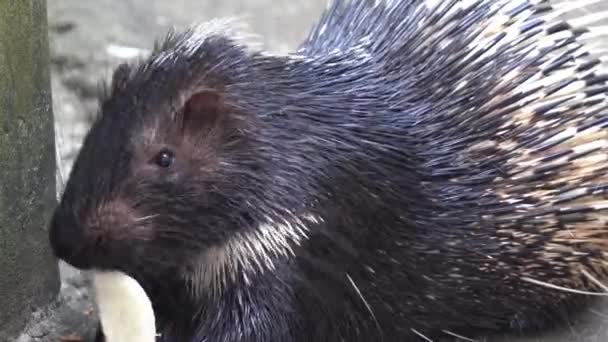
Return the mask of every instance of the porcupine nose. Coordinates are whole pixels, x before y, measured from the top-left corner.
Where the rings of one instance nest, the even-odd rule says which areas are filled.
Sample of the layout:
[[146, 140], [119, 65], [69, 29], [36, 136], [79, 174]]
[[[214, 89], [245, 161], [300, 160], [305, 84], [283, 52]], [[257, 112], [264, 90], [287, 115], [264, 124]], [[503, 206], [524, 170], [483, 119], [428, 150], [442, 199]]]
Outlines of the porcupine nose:
[[86, 269], [91, 267], [91, 257], [87, 257], [88, 252], [86, 246], [84, 229], [78, 223], [73, 216], [60, 209], [54, 213], [50, 222], [49, 231], [49, 240], [51, 248], [55, 256], [60, 259], [77, 268]]

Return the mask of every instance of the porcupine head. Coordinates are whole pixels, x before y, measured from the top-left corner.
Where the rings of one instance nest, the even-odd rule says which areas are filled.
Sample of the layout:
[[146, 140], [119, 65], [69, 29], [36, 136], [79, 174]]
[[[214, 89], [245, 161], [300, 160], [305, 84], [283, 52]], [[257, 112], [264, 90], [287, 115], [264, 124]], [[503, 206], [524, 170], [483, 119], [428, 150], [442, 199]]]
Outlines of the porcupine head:
[[[84, 140], [51, 223], [49, 240], [56, 255], [75, 267], [85, 270], [117, 270], [135, 278], [147, 292], [161, 321], [166, 316], [186, 316], [204, 309], [194, 305], [191, 297], [203, 281], [209, 293], [218, 289], [219, 282], [238, 281], [239, 267], [256, 268], [232, 260], [240, 244], [230, 242], [254, 232], [259, 223], [277, 214], [272, 206], [265, 203], [266, 179], [271, 172], [264, 156], [264, 143], [255, 139], [260, 128], [253, 113], [239, 102], [251, 94], [241, 93], [239, 88], [256, 89], [256, 80], [253, 66], [256, 57], [241, 43], [242, 36], [213, 33], [219, 28], [239, 29], [233, 21], [206, 24], [181, 34], [172, 33], [154, 50], [149, 58], [136, 65], [123, 64], [117, 68], [101, 101], [100, 112]], [[198, 284], [191, 284], [195, 273]], [[285, 238], [297, 239], [296, 233]], [[276, 253], [282, 254], [277, 242]], [[281, 64], [280, 59], [268, 63]]]

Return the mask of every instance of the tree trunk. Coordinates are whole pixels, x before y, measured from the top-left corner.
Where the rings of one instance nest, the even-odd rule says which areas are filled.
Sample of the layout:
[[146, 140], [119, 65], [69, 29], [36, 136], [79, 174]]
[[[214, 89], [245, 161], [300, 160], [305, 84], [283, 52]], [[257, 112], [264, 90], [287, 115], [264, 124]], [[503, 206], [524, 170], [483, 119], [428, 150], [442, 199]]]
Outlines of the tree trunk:
[[47, 303], [55, 297], [59, 288], [58, 266], [51, 254], [48, 242], [47, 225], [56, 201], [54, 126], [51, 102], [46, 4], [45, 0], [0, 0], [0, 341], [10, 341], [25, 325], [34, 310]]

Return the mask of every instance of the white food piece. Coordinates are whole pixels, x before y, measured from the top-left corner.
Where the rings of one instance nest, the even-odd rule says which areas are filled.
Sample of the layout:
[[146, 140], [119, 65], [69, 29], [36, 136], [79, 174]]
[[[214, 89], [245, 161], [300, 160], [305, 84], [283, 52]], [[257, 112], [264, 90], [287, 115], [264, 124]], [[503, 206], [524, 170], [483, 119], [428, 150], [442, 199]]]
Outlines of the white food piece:
[[94, 271], [93, 280], [101, 324], [106, 338], [106, 342], [155, 342], [156, 336], [155, 318], [151, 302], [143, 289], [137, 281], [124, 273], [115, 271], [108, 272]]

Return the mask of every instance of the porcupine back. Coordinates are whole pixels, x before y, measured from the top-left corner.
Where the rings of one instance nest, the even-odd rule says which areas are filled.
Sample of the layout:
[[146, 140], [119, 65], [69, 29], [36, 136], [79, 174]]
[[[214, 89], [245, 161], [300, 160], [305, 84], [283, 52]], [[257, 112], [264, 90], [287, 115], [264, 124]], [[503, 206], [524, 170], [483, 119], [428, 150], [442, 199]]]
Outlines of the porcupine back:
[[[446, 204], [439, 213], [433, 208], [417, 208], [420, 226], [436, 226], [420, 251], [424, 255], [430, 246], [442, 246], [433, 251], [449, 257], [442, 279], [429, 275], [437, 283], [454, 281], [448, 286], [429, 287], [427, 294], [440, 312], [441, 303], [459, 303], [459, 309], [447, 309], [456, 317], [495, 308], [485, 313], [486, 319], [471, 323], [493, 329], [499, 326], [530, 328], [543, 326], [583, 297], [569, 293], [566, 289], [594, 291], [602, 290], [596, 280], [605, 282], [608, 272], [608, 116], [605, 40], [608, 32], [600, 23], [608, 14], [604, 12], [564, 21], [559, 18], [600, 1], [560, 2], [536, 1], [337, 1], [333, 2], [300, 48], [298, 53], [323, 60], [349, 52], [359, 57], [343, 68], [355, 78], [365, 69], [365, 80], [356, 83], [362, 91], [374, 94], [390, 108], [410, 108], [408, 113], [416, 123], [409, 131], [416, 143], [416, 154], [423, 159], [422, 185], [436, 195], [435, 202]], [[456, 298], [436, 298], [434, 291], [460, 283], [463, 289]], [[467, 270], [458, 262], [464, 248], [477, 257], [475, 266]], [[529, 298], [536, 296], [547, 311], [529, 311], [525, 308]], [[478, 296], [478, 287], [493, 287], [496, 300], [488, 302], [486, 297]], [[538, 316], [534, 322], [528, 314]], [[485, 283], [493, 278], [496, 284]], [[421, 324], [418, 331], [427, 331]]]

